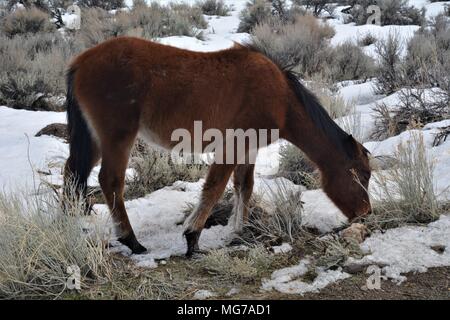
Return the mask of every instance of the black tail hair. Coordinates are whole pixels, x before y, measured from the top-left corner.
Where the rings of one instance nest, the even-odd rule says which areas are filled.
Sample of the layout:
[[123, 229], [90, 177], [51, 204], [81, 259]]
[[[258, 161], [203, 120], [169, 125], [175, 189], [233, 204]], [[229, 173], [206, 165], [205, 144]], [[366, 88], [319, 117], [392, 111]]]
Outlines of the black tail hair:
[[68, 72], [66, 77], [67, 91], [67, 112], [68, 136], [70, 155], [66, 165], [65, 184], [68, 183], [67, 179], [73, 179], [72, 182], [75, 186], [75, 190], [85, 196], [87, 188], [87, 181], [92, 167], [93, 145], [93, 141], [87, 123], [80, 110], [78, 102], [74, 93], [74, 79], [76, 71], [73, 67]]
[[304, 107], [307, 113], [318, 128], [320, 128], [323, 132], [331, 141], [335, 145], [337, 149], [343, 152], [351, 159], [355, 156], [355, 149], [353, 146], [354, 141], [353, 137], [340, 128], [320, 103], [316, 96], [303, 85], [292, 71], [285, 71], [285, 74], [291, 87], [298, 99]]

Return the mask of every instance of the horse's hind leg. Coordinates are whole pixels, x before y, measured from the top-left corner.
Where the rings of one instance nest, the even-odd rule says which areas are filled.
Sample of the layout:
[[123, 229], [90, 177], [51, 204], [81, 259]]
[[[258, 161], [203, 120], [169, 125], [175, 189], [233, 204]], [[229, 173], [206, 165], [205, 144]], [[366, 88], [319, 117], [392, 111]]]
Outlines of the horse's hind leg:
[[127, 135], [121, 135], [120, 139], [109, 139], [107, 143], [102, 143], [102, 163], [99, 175], [99, 181], [103, 192], [112, 215], [113, 221], [116, 225], [116, 230], [119, 241], [130, 248], [134, 254], [144, 253], [147, 249], [141, 245], [137, 240], [128, 218], [125, 207], [123, 194], [125, 182], [125, 172], [127, 167], [129, 155], [136, 135], [129, 134]]
[[[85, 157], [89, 156], [90, 158], [86, 160], [86, 171], [84, 174], [84, 178], [80, 179], [79, 173], [77, 170], [77, 162], [76, 157], [78, 156], [71, 153], [68, 158], [65, 165], [64, 170], [64, 184], [63, 188], [64, 196], [71, 201], [76, 201], [81, 195], [84, 199], [85, 203], [84, 214], [88, 215], [91, 212], [93, 205], [87, 193], [87, 180], [93, 168], [98, 162], [100, 160], [101, 154], [100, 150], [98, 146], [94, 140], [91, 146], [92, 149], [88, 153], [81, 155]], [[68, 208], [65, 202], [63, 209], [67, 212], [71, 212]], [[80, 182], [80, 180], [83, 180], [81, 184], [77, 186]]]
[[214, 164], [210, 167], [202, 192], [199, 204], [189, 217], [185, 220], [185, 229], [184, 234], [187, 241], [187, 251], [186, 256], [191, 257], [195, 250], [198, 250], [198, 242], [200, 235], [205, 223], [211, 212], [212, 207], [216, 204], [222, 194], [235, 167], [235, 165], [223, 164]]
[[246, 222], [248, 219], [248, 204], [252, 194], [254, 183], [254, 164], [241, 164], [236, 167], [234, 171], [234, 213], [233, 217], [234, 221], [234, 228], [236, 232], [241, 232], [243, 227], [243, 222]]

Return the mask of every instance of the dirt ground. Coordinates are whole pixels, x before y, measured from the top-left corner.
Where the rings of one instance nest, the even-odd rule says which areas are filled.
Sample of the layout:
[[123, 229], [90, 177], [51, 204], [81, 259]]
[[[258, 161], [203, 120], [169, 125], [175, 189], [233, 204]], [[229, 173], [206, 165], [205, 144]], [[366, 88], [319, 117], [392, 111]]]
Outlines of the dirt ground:
[[[152, 270], [137, 268], [130, 264], [123, 258], [119, 259], [128, 265], [127, 271], [120, 272], [121, 276], [105, 285], [88, 291], [82, 291], [77, 294], [64, 296], [63, 299], [151, 299], [188, 300], [193, 299], [196, 290], [207, 289], [217, 294], [211, 299], [228, 300], [337, 300], [343, 299], [348, 300], [412, 300], [416, 299], [425, 300], [450, 300], [450, 267], [429, 268], [426, 273], [414, 273], [404, 274], [408, 279], [399, 285], [389, 280], [382, 280], [380, 290], [368, 290], [366, 284], [368, 275], [364, 272], [357, 273], [346, 279], [328, 286], [317, 293], [310, 293], [303, 296], [292, 294], [284, 294], [276, 291], [264, 292], [260, 290], [261, 282], [260, 278], [245, 282], [235, 282], [223, 281], [215, 275], [209, 274], [199, 270], [192, 261], [180, 257], [168, 260], [166, 264]], [[238, 293], [231, 295], [226, 294], [232, 288], [238, 288]], [[292, 261], [285, 261], [284, 265], [292, 265]], [[268, 271], [263, 277], [269, 277], [272, 271]], [[123, 266], [117, 264], [118, 270], [122, 270]]]
[[366, 290], [361, 289], [366, 282], [367, 274], [361, 274], [345, 280], [338, 284], [331, 285], [317, 294], [311, 294], [305, 297], [308, 299], [341, 299], [339, 298], [351, 299], [441, 299], [450, 300], [450, 267], [443, 267], [441, 268], [430, 268], [426, 273], [407, 274], [407, 280], [399, 285], [391, 281], [382, 281], [380, 290]]
[[390, 281], [382, 281], [380, 290], [374, 290], [362, 289], [366, 283], [367, 275], [363, 273], [352, 276], [352, 277], [331, 285], [323, 289], [318, 293], [313, 293], [307, 294], [303, 297], [295, 295], [277, 294], [272, 293], [259, 297], [262, 299], [340, 299], [366, 299], [381, 300], [385, 299], [389, 300], [408, 299], [429, 299], [450, 300], [450, 267], [440, 267], [438, 268], [430, 268], [426, 273], [413, 273], [407, 274], [407, 280], [399, 285]]

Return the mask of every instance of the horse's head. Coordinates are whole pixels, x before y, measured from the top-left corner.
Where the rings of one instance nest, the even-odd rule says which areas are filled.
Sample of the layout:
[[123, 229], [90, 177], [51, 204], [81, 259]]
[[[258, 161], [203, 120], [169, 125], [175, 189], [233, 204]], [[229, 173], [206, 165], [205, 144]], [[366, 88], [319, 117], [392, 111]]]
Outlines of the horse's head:
[[367, 214], [371, 212], [371, 207], [369, 197], [367, 192], [371, 173], [371, 169], [369, 163], [368, 150], [365, 148], [350, 135], [348, 138], [352, 156], [350, 160], [345, 161], [323, 176], [323, 186], [324, 190], [342, 212], [350, 219]]

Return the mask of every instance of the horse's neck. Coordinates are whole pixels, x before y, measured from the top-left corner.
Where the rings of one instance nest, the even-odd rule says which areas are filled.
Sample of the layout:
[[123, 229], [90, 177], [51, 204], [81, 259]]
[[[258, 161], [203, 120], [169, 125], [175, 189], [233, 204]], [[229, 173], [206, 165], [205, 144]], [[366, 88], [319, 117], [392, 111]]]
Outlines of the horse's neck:
[[321, 171], [333, 172], [345, 159], [344, 155], [334, 146], [329, 138], [325, 136], [322, 130], [316, 127], [307, 114], [297, 109], [289, 110], [289, 113], [283, 138], [289, 141], [303, 151], [308, 157], [312, 161], [318, 166]]

